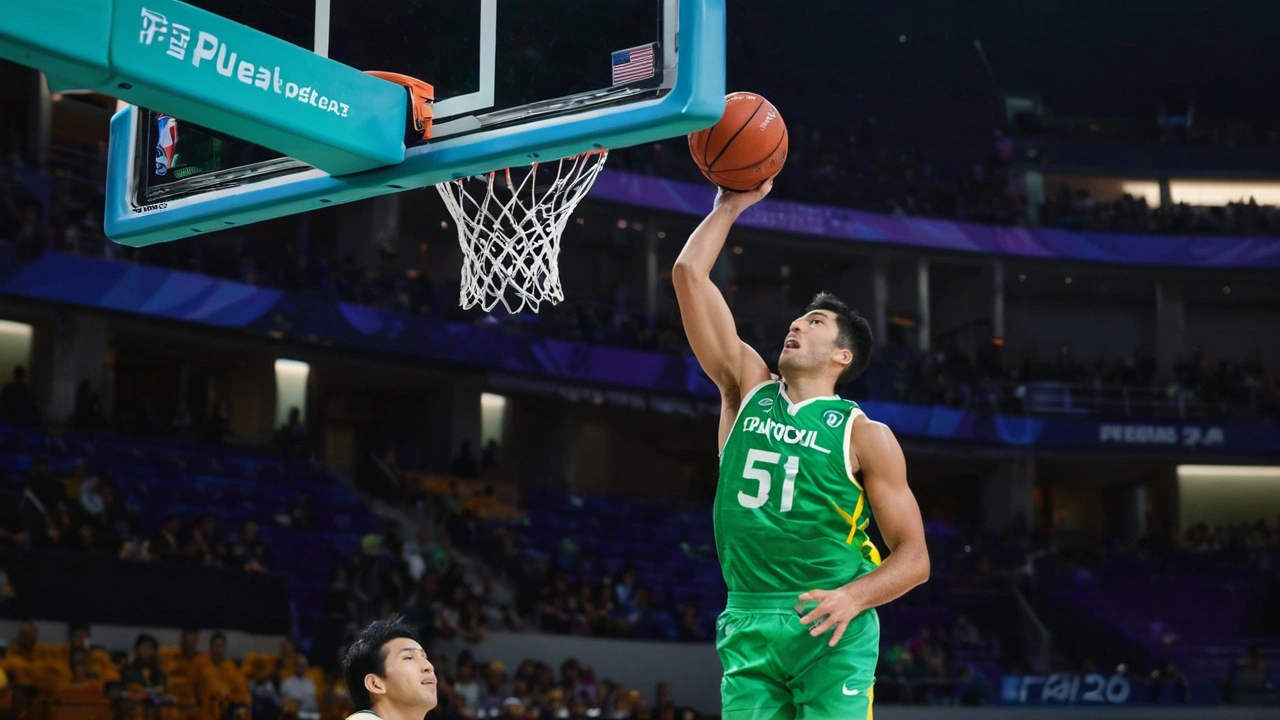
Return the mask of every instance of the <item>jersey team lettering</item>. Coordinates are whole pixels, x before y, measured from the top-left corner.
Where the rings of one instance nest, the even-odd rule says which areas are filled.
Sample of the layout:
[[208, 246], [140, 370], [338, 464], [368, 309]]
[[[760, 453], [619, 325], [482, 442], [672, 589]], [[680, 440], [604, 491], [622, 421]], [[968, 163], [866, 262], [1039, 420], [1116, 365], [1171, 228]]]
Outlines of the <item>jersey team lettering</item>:
[[[319, 90], [283, 80], [280, 66], [269, 68], [241, 59], [237, 62], [239, 56], [215, 35], [199, 30], [190, 59], [193, 66], [199, 68], [203, 61], [213, 60], [215, 69], [220, 75], [238, 80], [242, 83], [279, 94], [344, 118], [349, 116], [350, 105], [325, 96]], [[139, 37], [140, 45], [151, 45], [157, 41], [169, 45], [165, 54], [179, 60], [186, 59], [192, 28], [176, 22], [172, 23], [162, 14], [142, 8], [142, 30]]]
[[755, 416], [744, 418], [742, 426], [743, 432], [756, 433], [761, 435], [770, 436], [777, 441], [810, 448], [825, 454], [830, 454], [830, 450], [817, 445], [818, 430], [803, 430], [768, 418], [762, 419]]

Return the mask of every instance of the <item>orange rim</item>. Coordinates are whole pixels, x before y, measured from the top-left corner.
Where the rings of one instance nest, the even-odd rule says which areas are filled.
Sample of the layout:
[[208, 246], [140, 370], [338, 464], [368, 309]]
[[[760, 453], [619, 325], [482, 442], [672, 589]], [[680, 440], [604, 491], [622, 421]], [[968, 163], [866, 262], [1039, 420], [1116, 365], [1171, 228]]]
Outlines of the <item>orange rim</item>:
[[422, 141], [429, 140], [433, 116], [434, 89], [432, 85], [418, 79], [403, 74], [381, 71], [364, 71], [369, 75], [401, 85], [407, 89], [411, 97], [413, 124], [412, 130], [416, 140]]

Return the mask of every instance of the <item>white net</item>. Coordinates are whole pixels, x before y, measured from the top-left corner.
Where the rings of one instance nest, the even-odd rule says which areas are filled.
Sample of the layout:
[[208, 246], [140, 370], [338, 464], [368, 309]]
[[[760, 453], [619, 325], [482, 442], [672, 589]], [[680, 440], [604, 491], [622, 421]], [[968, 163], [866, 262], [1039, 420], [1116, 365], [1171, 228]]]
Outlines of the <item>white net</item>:
[[601, 150], [559, 160], [454, 180], [436, 186], [457, 225], [463, 263], [461, 278], [460, 304], [464, 309], [478, 306], [487, 313], [500, 303], [512, 314], [528, 308], [536, 312], [542, 302], [554, 304], [564, 300], [557, 263], [561, 236], [575, 207], [588, 192], [607, 159], [607, 151]]

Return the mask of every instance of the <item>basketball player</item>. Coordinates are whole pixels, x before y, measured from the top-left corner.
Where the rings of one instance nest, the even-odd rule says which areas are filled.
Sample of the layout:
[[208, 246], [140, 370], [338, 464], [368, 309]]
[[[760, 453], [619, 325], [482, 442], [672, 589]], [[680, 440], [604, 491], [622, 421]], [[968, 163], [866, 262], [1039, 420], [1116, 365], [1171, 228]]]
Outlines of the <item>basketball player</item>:
[[342, 665], [344, 679], [351, 699], [357, 710], [348, 720], [420, 720], [437, 705], [437, 687], [434, 669], [412, 629], [399, 618], [374, 621], [362, 630], [346, 652]]
[[[722, 703], [724, 720], [843, 720], [872, 717], [874, 671], [878, 660], [879, 622], [875, 609], [928, 579], [929, 564], [919, 507], [907, 483], [904, 456], [890, 429], [867, 418], [856, 404], [835, 395], [836, 384], [852, 379], [867, 366], [872, 344], [869, 323], [832, 295], [822, 292], [790, 327], [778, 363], [777, 381], [759, 354], [736, 336], [735, 319], [709, 274], [739, 213], [768, 195], [772, 182], [746, 192], [719, 191], [711, 212], [689, 238], [674, 267], [673, 278], [686, 334], [698, 361], [720, 390], [722, 405], [719, 433], [720, 473], [714, 508], [716, 545], [728, 591], [728, 606], [717, 622], [717, 649], [723, 665]], [[865, 533], [873, 512], [890, 553], [884, 561]]]

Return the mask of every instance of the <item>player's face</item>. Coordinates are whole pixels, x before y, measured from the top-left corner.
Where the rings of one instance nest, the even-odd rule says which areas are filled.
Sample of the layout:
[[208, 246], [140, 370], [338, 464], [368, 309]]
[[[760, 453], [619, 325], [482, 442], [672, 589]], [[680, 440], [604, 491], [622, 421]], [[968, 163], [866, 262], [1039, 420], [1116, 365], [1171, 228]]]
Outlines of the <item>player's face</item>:
[[434, 668], [420, 644], [406, 638], [399, 638], [384, 645], [383, 650], [387, 653], [385, 663], [385, 676], [382, 680], [385, 690], [385, 702], [395, 708], [420, 709], [425, 713], [437, 706], [437, 688]]
[[791, 374], [823, 368], [831, 360], [836, 349], [835, 342], [839, 332], [835, 314], [825, 310], [815, 310], [799, 318], [791, 323], [779, 360], [779, 369], [784, 377]]

